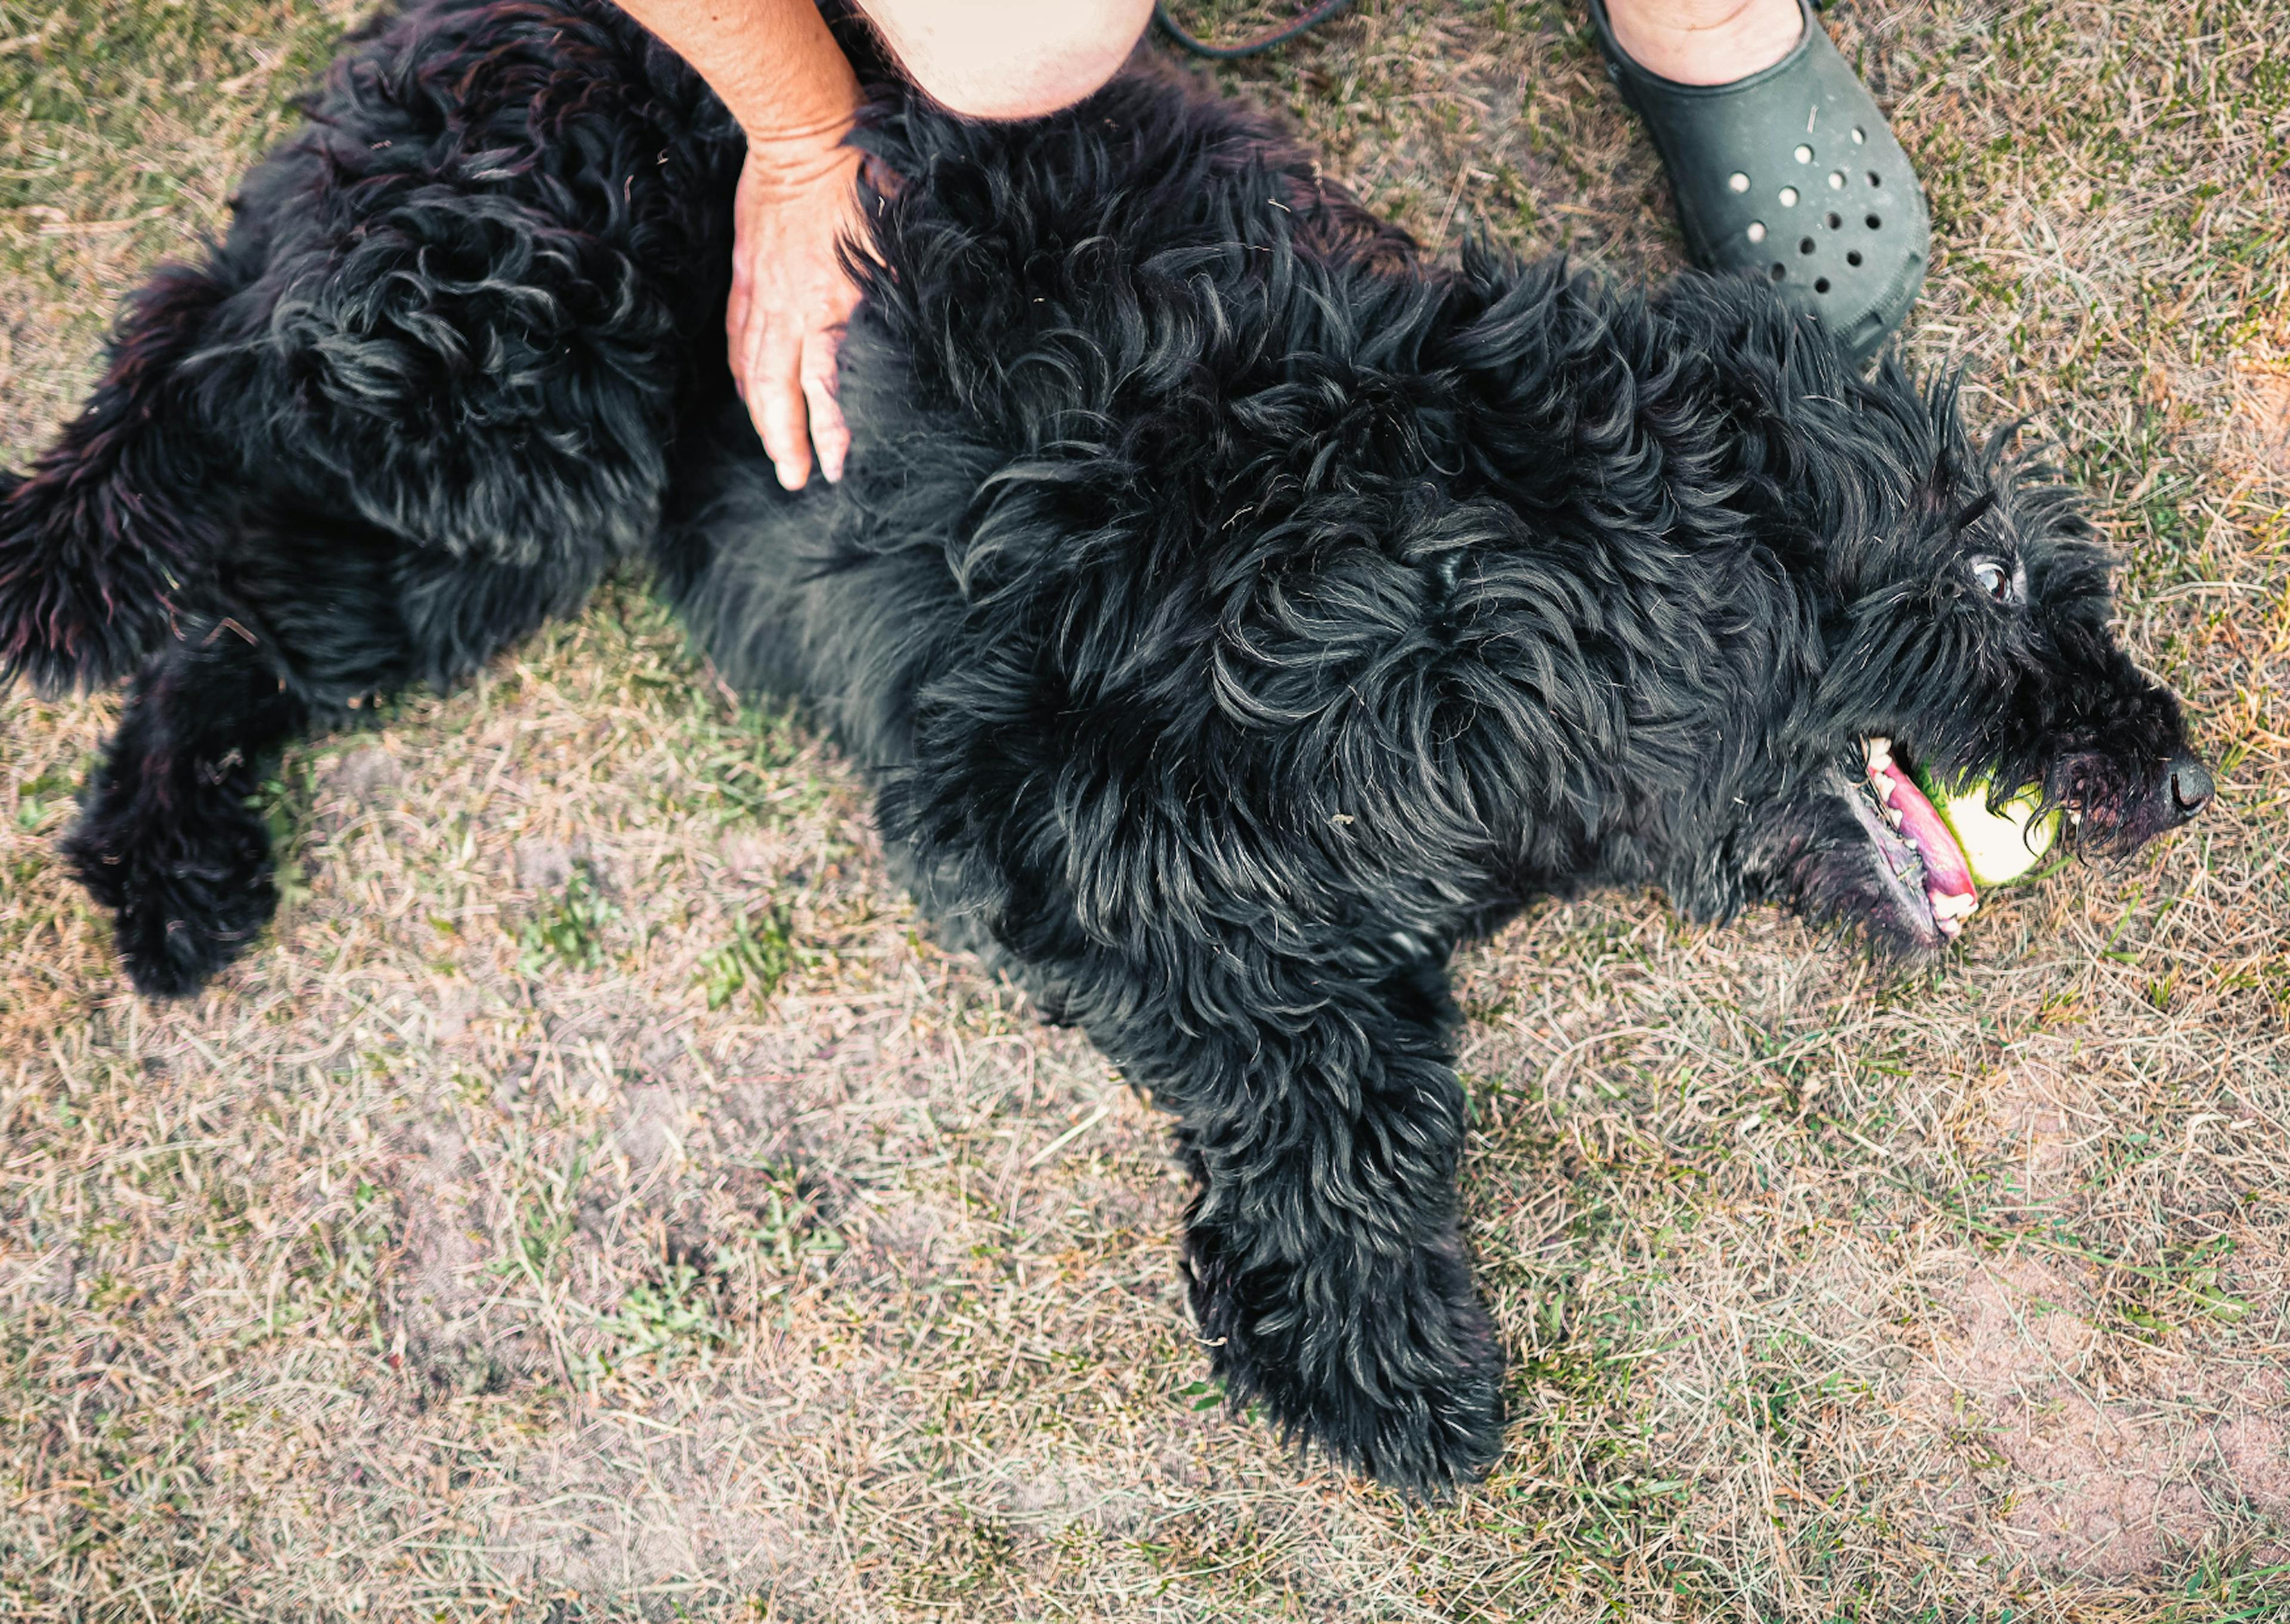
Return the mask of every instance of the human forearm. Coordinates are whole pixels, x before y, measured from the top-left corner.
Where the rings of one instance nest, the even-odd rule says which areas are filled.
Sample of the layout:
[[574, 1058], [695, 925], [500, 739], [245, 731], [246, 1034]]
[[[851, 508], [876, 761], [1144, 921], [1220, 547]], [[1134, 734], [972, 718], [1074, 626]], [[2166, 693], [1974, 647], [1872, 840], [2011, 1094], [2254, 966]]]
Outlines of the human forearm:
[[754, 140], [836, 142], [848, 126], [861, 98], [855, 76], [812, 0], [620, 0], [625, 11], [685, 60], [713, 89]]

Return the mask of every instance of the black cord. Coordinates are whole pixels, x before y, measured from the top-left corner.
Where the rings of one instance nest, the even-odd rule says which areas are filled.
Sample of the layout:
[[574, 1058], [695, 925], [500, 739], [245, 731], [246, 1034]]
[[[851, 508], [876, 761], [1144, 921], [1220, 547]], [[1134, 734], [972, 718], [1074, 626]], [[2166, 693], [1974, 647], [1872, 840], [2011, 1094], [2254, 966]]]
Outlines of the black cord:
[[1251, 56], [1273, 49], [1327, 21], [1347, 9], [1355, 0], [1320, 0], [1290, 23], [1258, 37], [1232, 46], [1213, 45], [1189, 33], [1171, 13], [1165, 0], [1156, 0], [1155, 15], [1158, 25], [1185, 50], [1212, 60], [1232, 60]]

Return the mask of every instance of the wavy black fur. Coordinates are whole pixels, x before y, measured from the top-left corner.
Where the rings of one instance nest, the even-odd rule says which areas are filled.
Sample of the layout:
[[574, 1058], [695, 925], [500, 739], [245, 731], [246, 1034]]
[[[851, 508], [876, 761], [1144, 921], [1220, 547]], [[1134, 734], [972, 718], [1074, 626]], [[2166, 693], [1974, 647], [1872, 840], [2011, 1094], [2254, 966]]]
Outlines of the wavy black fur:
[[2175, 701], [2133, 668], [2109, 633], [2105, 562], [2069, 496], [1965, 435], [1951, 388], [1921, 392], [1891, 363], [1869, 381], [1759, 285], [1687, 278], [1653, 299], [1566, 269], [1478, 254], [1441, 268], [1347, 198], [1271, 124], [1171, 77], [1139, 69], [1070, 113], [1024, 125], [967, 126], [887, 92], [862, 139], [893, 195], [869, 195], [876, 239], [841, 377], [857, 449], [838, 488], [781, 492], [726, 385], [720, 334], [737, 131], [685, 67], [599, 0], [438, 0], [379, 25], [337, 63], [300, 135], [247, 181], [229, 237], [201, 270], [166, 272], [131, 314], [95, 404], [0, 507], [0, 659], [50, 686], [144, 667], [70, 849], [147, 992], [190, 992], [245, 946], [275, 902], [251, 788], [284, 744], [370, 693], [452, 680], [582, 597], [613, 560], [646, 551], [701, 643], [739, 683], [803, 696], [875, 780], [886, 843], [930, 913], [1002, 964], [1172, 1112], [1200, 1191], [1187, 1220], [1193, 1303], [1229, 1393], [1380, 1478], [1427, 1490], [1479, 1473], [1499, 1449], [1502, 1358], [1471, 1283], [1454, 1192], [1464, 1103], [1448, 1060], [1445, 956], [1538, 893], [1656, 885], [1696, 919], [1773, 900], [1908, 951], [1940, 944], [1929, 908], [1861, 790], [1860, 739], [1884, 732], [1938, 771], [2041, 784], [2117, 851], [2182, 819], [2201, 796]]

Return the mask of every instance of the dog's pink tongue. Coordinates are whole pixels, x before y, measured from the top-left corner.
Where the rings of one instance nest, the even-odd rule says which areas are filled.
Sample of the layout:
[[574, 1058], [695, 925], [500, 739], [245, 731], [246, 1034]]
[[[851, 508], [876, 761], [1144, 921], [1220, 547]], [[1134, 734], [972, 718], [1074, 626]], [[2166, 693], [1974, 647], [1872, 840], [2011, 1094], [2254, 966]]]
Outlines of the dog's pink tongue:
[[1976, 897], [1976, 888], [1960, 848], [1926, 796], [1907, 774], [1892, 765], [1878, 769], [1889, 788], [1889, 804], [1900, 815], [1900, 832], [1914, 844], [1925, 864], [1926, 890], [1942, 895]]

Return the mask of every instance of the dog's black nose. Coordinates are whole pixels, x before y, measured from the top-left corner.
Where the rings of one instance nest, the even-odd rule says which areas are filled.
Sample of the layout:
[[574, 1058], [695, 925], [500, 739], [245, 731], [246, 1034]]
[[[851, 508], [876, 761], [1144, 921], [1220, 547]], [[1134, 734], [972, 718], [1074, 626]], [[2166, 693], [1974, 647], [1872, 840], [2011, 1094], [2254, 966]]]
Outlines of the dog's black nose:
[[2215, 784], [2210, 772], [2193, 755], [2182, 752], [2165, 764], [2163, 788], [2167, 796], [2167, 807], [2174, 822], [2183, 822], [2192, 819], [2214, 798]]

